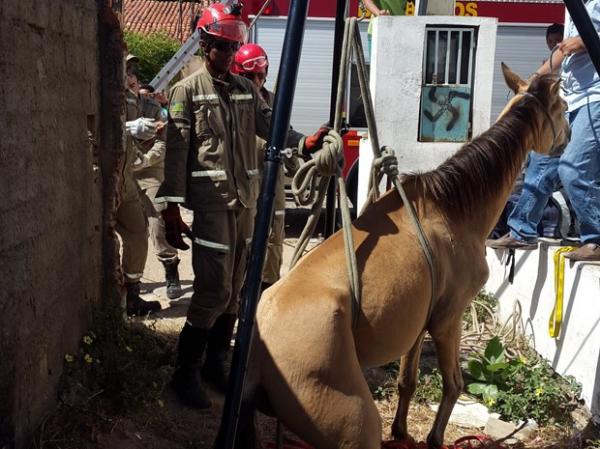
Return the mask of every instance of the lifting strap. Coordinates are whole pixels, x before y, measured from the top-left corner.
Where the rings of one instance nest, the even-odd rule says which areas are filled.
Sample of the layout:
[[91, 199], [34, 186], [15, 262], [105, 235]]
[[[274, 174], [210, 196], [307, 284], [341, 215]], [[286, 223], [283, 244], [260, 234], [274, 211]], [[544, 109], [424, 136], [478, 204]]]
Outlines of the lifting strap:
[[561, 247], [555, 251], [553, 259], [554, 259], [554, 270], [555, 302], [554, 307], [550, 316], [548, 328], [550, 337], [555, 338], [559, 338], [563, 316], [564, 284], [565, 259], [564, 254], [575, 250], [575, 247]]

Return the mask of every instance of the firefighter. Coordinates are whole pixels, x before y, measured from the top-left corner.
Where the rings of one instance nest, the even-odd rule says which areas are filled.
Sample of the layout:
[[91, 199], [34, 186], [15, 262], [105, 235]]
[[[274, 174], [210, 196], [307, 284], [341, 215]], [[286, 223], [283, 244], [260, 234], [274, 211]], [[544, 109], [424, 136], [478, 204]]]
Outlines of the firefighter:
[[[157, 257], [165, 269], [166, 287], [166, 294], [169, 299], [176, 299], [183, 294], [179, 278], [178, 268], [179, 262], [177, 249], [173, 247], [165, 240], [165, 226], [161, 213], [166, 205], [154, 202], [158, 189], [164, 178], [164, 163], [166, 148], [166, 128], [153, 138], [146, 141], [137, 141], [138, 156], [134, 164], [135, 176], [142, 192], [142, 199], [149, 224], [150, 237]], [[145, 85], [140, 88], [140, 96], [143, 117], [153, 119], [157, 122], [166, 122], [166, 117], [161, 104], [156, 100], [152, 86]]]
[[[193, 211], [192, 240], [192, 258], [194, 274], [194, 291], [185, 324], [179, 337], [177, 361], [171, 384], [181, 401], [195, 408], [210, 408], [211, 402], [197, 375], [197, 367], [205, 352], [206, 356], [201, 372], [204, 381], [211, 383], [221, 392], [225, 391], [228, 372], [227, 359], [238, 307], [238, 298], [244, 276], [260, 184], [259, 159], [256, 149], [255, 135], [267, 139], [271, 110], [248, 79], [230, 73], [235, 53], [246, 39], [247, 27], [240, 17], [238, 5], [215, 3], [204, 9], [197, 25], [200, 29], [203, 66], [196, 72], [178, 83], [171, 89], [164, 179], [155, 201], [168, 204], [163, 213], [168, 243], [179, 249], [189, 249], [181, 234], [189, 234], [189, 229], [180, 217], [179, 204]], [[322, 128], [309, 138], [290, 130], [287, 144], [309, 152], [315, 150], [329, 129]]]
[[[282, 262], [285, 221], [285, 175], [293, 175], [298, 167], [297, 156], [284, 158], [279, 172], [274, 201], [274, 213], [268, 243], [264, 269], [262, 275], [262, 291], [279, 280]], [[233, 73], [239, 74], [253, 82], [265, 102], [272, 108], [275, 94], [264, 87], [268, 73], [269, 64], [267, 55], [264, 49], [256, 44], [246, 44], [241, 47], [236, 54], [232, 68]], [[257, 136], [257, 148], [259, 152], [259, 156], [264, 153], [266, 141]]]
[[116, 215], [116, 231], [120, 236], [123, 244], [122, 253], [122, 267], [127, 294], [126, 299], [126, 311], [128, 315], [144, 315], [161, 309], [160, 303], [156, 301], [145, 301], [140, 296], [140, 285], [146, 260], [148, 245], [147, 222], [143, 208], [139, 189], [133, 173], [133, 165], [137, 155], [134, 137], [143, 138], [154, 135], [156, 131], [156, 126], [153, 121], [140, 119], [141, 115], [141, 108], [138, 96], [139, 85], [135, 71], [137, 58], [131, 54], [126, 57], [127, 80], [126, 93], [126, 133], [125, 156], [121, 158], [119, 170], [120, 177], [119, 184], [119, 200]]

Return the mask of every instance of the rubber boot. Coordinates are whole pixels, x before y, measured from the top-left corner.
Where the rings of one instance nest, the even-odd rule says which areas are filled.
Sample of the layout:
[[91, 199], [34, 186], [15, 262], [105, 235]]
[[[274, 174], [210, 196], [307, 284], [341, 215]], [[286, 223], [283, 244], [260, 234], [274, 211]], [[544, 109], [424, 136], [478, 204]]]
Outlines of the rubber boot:
[[227, 389], [229, 374], [231, 366], [229, 357], [233, 332], [237, 316], [234, 314], [224, 314], [219, 317], [210, 331], [207, 349], [206, 359], [202, 369], [202, 378], [215, 387], [220, 393], [225, 394]]
[[183, 293], [179, 278], [178, 267], [180, 261], [177, 257], [176, 259], [165, 261], [167, 260], [161, 260], [162, 263], [165, 269], [166, 289], [166, 294], [169, 299], [175, 299], [180, 297]]
[[126, 304], [126, 312], [128, 316], [136, 315], [139, 316], [143, 316], [161, 310], [161, 304], [157, 301], [146, 301], [140, 297], [140, 282], [135, 282], [133, 283], [125, 283], [127, 291]]
[[211, 407], [211, 401], [206, 391], [202, 386], [199, 376], [198, 371], [199, 364], [207, 345], [208, 335], [209, 331], [205, 329], [196, 328], [186, 323], [179, 337], [177, 362], [176, 363], [176, 368], [171, 380], [171, 385], [181, 402], [191, 407], [199, 409], [206, 409]]

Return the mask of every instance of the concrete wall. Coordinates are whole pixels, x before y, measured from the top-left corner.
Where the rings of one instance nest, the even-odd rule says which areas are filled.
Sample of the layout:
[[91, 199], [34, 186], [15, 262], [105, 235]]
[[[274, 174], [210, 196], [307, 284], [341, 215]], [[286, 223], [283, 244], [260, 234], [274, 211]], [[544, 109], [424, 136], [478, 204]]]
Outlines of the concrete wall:
[[99, 88], [98, 9], [96, 0], [1, 0], [0, 8], [0, 305], [0, 448], [23, 447], [41, 419], [55, 404], [57, 383], [61, 374], [65, 352], [75, 352], [88, 321], [92, 304], [99, 301], [101, 286], [102, 191], [96, 151], [88, 137], [88, 129], [95, 137], [99, 121]]
[[514, 284], [508, 282], [509, 267], [503, 264], [508, 254], [504, 251], [487, 250], [487, 258], [490, 269], [490, 276], [485, 289], [499, 298], [499, 314], [503, 323], [515, 312], [522, 331], [531, 338], [531, 342], [536, 351], [549, 361], [553, 368], [561, 374], [574, 376], [583, 386], [582, 395], [593, 414], [598, 418], [600, 414], [600, 264], [565, 262], [563, 320], [559, 336], [555, 339], [550, 337], [548, 327], [550, 317], [555, 304], [555, 290], [554, 286], [555, 272], [553, 257], [556, 247], [542, 241], [537, 251], [516, 251]]
[[[424, 48], [426, 25], [445, 25], [477, 27], [478, 31], [473, 89], [472, 135], [476, 136], [486, 130], [490, 123], [496, 37], [496, 19], [488, 18], [440, 16], [381, 16], [376, 19], [373, 32], [370, 75], [370, 86], [381, 145], [388, 145], [395, 149], [401, 172], [433, 169], [459, 149], [462, 143], [444, 142], [419, 142], [418, 137]], [[361, 142], [360, 155], [358, 201], [360, 208], [366, 196], [372, 153], [369, 141]]]
[[479, 27], [479, 35], [477, 44], [473, 93], [473, 137], [489, 128], [491, 105], [496, 35], [496, 19], [486, 18], [436, 16], [414, 17], [394, 17], [388, 16], [378, 18], [374, 27], [370, 81], [379, 133], [380, 143], [393, 146], [399, 157], [402, 171], [411, 170], [428, 170], [434, 168], [458, 149], [463, 144], [457, 143], [441, 142], [431, 143], [418, 141], [418, 119], [420, 111], [420, 105], [425, 35], [425, 25], [443, 25]]

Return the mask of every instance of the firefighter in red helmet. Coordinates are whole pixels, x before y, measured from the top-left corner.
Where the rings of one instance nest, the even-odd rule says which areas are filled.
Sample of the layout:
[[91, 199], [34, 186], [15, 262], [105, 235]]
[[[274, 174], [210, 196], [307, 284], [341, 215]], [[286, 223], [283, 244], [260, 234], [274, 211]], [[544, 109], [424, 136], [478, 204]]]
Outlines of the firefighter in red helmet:
[[[223, 392], [227, 384], [229, 348], [237, 315], [239, 296], [244, 276], [249, 246], [253, 231], [255, 210], [260, 187], [260, 161], [256, 148], [256, 135], [266, 139], [270, 124], [271, 110], [249, 80], [231, 73], [235, 53], [245, 41], [247, 31], [238, 6], [215, 3], [204, 10], [197, 24], [201, 31], [200, 43], [204, 58], [203, 68], [178, 83], [171, 89], [164, 180], [154, 201], [168, 204], [163, 212], [167, 241], [177, 249], [189, 249], [181, 234], [190, 235], [192, 240], [192, 258], [194, 274], [194, 290], [186, 321], [179, 337], [177, 361], [171, 384], [180, 399], [188, 405], [198, 408], [209, 408], [211, 402], [198, 376], [198, 365], [206, 353], [205, 361], [201, 371], [202, 378]], [[309, 137], [290, 130], [287, 145], [309, 152], [317, 150], [327, 130], [321, 130]], [[181, 218], [179, 204], [191, 210], [194, 216], [191, 232]]]
[[[279, 172], [274, 201], [274, 212], [271, 230], [269, 237], [266, 257], [262, 277], [262, 290], [266, 289], [280, 279], [280, 271], [282, 263], [282, 259], [285, 223], [285, 175], [293, 175], [298, 167], [297, 156], [283, 157], [283, 163]], [[252, 81], [255, 85], [264, 101], [272, 107], [275, 95], [264, 87], [269, 67], [268, 57], [264, 49], [256, 44], [246, 44], [239, 49], [235, 56], [232, 71]], [[266, 141], [257, 136], [257, 150], [264, 153]]]

